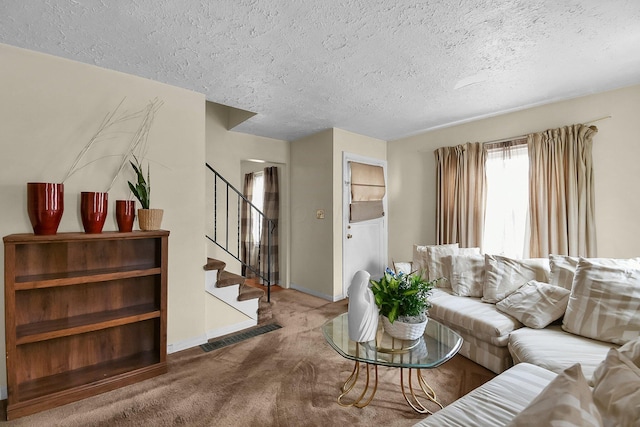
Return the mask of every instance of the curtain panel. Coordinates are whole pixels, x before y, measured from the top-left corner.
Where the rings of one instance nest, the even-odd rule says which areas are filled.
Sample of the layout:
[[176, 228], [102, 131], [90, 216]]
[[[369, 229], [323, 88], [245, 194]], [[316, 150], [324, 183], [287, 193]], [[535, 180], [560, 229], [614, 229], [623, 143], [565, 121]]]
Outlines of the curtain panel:
[[452, 147], [442, 147], [434, 151], [436, 162], [436, 244], [459, 243], [461, 247], [482, 247], [484, 223], [486, 207], [486, 178], [485, 167], [486, 151], [481, 143], [468, 143]]
[[[279, 187], [278, 170], [276, 166], [264, 168], [264, 204], [263, 209], [265, 216], [263, 223], [260, 242], [261, 250], [261, 254], [260, 263], [263, 276], [267, 277], [269, 270], [271, 284], [277, 284], [279, 280], [279, 230], [278, 226], [279, 218]], [[268, 226], [267, 219], [271, 220], [271, 227]], [[269, 259], [267, 255], [270, 250], [270, 265]]]
[[[249, 278], [255, 277], [254, 271], [258, 271], [258, 249], [254, 241], [253, 236], [253, 209], [250, 204], [243, 200], [241, 204], [241, 259], [244, 264], [242, 267], [242, 276]], [[243, 195], [247, 200], [251, 201], [253, 197], [253, 190], [254, 176], [252, 172], [244, 175]], [[245, 265], [252, 266], [248, 269]]]
[[594, 126], [588, 127], [581, 124], [569, 126], [528, 135], [528, 141], [530, 168], [530, 257], [546, 257], [550, 254], [591, 257], [597, 256], [596, 247], [594, 181], [592, 157], [592, 139], [598, 129]]

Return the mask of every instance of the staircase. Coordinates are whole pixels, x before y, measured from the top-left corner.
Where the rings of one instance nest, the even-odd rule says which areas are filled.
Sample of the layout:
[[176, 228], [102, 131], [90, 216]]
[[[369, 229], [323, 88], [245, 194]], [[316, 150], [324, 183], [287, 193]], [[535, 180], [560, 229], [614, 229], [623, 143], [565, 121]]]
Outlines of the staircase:
[[212, 295], [238, 310], [252, 319], [256, 321], [256, 325], [264, 323], [272, 319], [271, 304], [265, 300], [265, 292], [261, 289], [247, 285], [245, 282], [245, 277], [226, 271], [226, 263], [216, 259], [208, 258], [207, 263], [204, 267], [205, 272], [205, 290]]

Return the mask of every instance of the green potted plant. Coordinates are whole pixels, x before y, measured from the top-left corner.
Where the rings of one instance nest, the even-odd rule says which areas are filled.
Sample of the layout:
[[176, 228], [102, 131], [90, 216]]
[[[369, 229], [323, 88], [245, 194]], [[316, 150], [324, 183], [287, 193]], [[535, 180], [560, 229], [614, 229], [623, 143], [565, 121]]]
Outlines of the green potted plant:
[[140, 229], [144, 231], [160, 229], [163, 215], [163, 209], [150, 209], [150, 195], [151, 191], [150, 184], [150, 169], [148, 165], [146, 179], [141, 164], [134, 155], [135, 164], [132, 160], [130, 163], [136, 175], [136, 180], [135, 184], [128, 180], [128, 184], [131, 191], [141, 204], [142, 208], [138, 210], [138, 221]]
[[384, 328], [391, 337], [408, 340], [414, 340], [423, 335], [427, 322], [427, 310], [432, 307], [428, 299], [437, 281], [430, 281], [423, 279], [421, 275], [414, 272], [407, 274], [402, 272], [396, 273], [388, 268], [379, 280], [371, 280], [371, 289], [380, 312]]

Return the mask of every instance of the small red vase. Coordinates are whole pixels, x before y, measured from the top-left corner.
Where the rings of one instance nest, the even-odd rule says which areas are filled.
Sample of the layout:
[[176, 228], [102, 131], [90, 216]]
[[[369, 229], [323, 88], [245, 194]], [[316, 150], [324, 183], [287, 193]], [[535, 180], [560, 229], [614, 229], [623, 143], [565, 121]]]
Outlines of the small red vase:
[[55, 235], [61, 220], [64, 209], [64, 188], [63, 184], [47, 183], [27, 183], [27, 208], [30, 221], [35, 235]]
[[96, 234], [101, 233], [107, 216], [108, 204], [108, 193], [100, 192], [81, 192], [81, 217], [85, 233], [90, 234]]
[[133, 226], [135, 215], [135, 200], [116, 200], [116, 219], [118, 226], [118, 230], [121, 232], [132, 232]]

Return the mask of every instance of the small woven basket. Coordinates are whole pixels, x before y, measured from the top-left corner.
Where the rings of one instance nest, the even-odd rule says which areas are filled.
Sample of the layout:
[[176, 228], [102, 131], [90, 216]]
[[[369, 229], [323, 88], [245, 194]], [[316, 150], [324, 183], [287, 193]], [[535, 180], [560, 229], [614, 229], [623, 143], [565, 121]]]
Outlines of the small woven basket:
[[160, 230], [163, 216], [163, 209], [138, 209], [138, 221], [140, 230], [145, 231]]
[[396, 319], [392, 324], [386, 316], [382, 316], [382, 321], [384, 329], [391, 337], [403, 340], [413, 340], [417, 339], [423, 335], [428, 321], [428, 316], [425, 321], [420, 323], [408, 323], [402, 322]]

